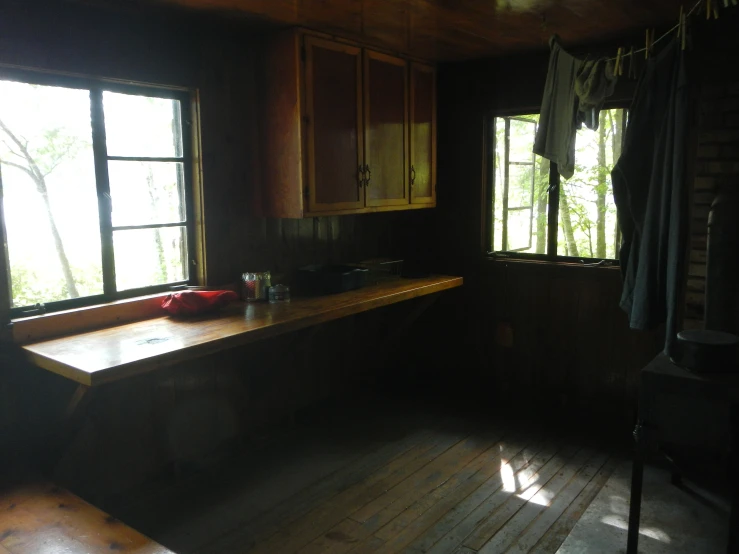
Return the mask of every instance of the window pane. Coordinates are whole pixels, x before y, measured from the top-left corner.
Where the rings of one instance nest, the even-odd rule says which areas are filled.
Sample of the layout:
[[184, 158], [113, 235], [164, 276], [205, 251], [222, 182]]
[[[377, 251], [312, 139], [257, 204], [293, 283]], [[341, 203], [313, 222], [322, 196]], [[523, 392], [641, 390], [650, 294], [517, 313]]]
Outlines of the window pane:
[[576, 142], [576, 166], [574, 176], [568, 180], [561, 179], [558, 239], [558, 254], [586, 258], [616, 258], [620, 239], [617, 224], [616, 209], [613, 196], [610, 172], [621, 153], [625, 109], [601, 110], [598, 130], [594, 131], [584, 128], [578, 131]]
[[92, 147], [89, 91], [0, 81], [0, 154], [8, 251], [12, 288], [12, 306], [17, 307], [100, 294], [103, 294], [101, 251], [95, 173]]
[[528, 252], [532, 251], [532, 232], [533, 228], [532, 219], [532, 210], [528, 209], [522, 210], [513, 210], [509, 212], [508, 221], [508, 250], [513, 251]]
[[116, 282], [119, 291], [187, 280], [188, 276], [187, 259], [187, 243], [185, 227], [177, 227], [117, 231], [113, 232], [115, 256]]
[[[516, 251], [530, 253], [546, 254], [548, 209], [549, 161], [532, 154], [538, 114], [511, 118], [495, 118], [495, 155], [492, 179], [494, 188], [493, 217], [493, 251]], [[509, 128], [508, 177], [507, 188], [505, 174], [506, 146], [505, 134], [507, 119]], [[504, 210], [506, 191], [508, 211]], [[518, 210], [513, 208], [530, 207], [532, 209]], [[521, 121], [522, 117], [531, 121]]]
[[519, 119], [510, 118], [510, 162], [527, 162], [531, 163], [533, 160], [533, 146], [536, 130], [536, 125], [538, 121], [538, 115], [532, 115], [530, 121], [526, 121]]
[[508, 207], [511, 208], [531, 206], [532, 202], [532, 195], [534, 184], [533, 178], [534, 174], [534, 167], [531, 165], [520, 165], [510, 164], [509, 173]]
[[153, 157], [182, 157], [182, 138], [180, 108], [180, 102], [175, 100], [115, 93], [106, 91], [103, 97], [108, 156]]
[[181, 222], [185, 221], [183, 178], [183, 163], [155, 162], [109, 161], [109, 171], [110, 189], [113, 209], [112, 218], [114, 226], [143, 225]]

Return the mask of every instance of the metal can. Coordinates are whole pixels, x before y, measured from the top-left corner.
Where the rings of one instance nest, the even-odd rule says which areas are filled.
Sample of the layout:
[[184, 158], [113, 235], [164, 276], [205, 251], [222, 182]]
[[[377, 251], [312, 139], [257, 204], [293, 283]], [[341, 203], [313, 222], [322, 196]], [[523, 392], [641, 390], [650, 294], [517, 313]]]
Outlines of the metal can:
[[269, 289], [269, 302], [271, 303], [290, 302], [290, 289], [287, 285], [277, 284]]
[[261, 286], [261, 299], [267, 301], [269, 300], [269, 290], [271, 286], [271, 275], [269, 271], [267, 271], [262, 273]]

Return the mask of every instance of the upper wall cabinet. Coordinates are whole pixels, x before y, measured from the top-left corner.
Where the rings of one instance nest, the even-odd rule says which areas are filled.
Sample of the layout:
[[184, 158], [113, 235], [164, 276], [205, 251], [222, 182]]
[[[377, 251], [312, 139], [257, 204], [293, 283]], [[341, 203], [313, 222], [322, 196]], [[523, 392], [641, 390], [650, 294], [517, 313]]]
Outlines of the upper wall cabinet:
[[435, 122], [435, 71], [432, 67], [295, 30], [277, 35], [269, 42], [265, 59], [263, 140], [261, 196], [255, 202], [258, 215], [290, 218], [423, 208], [435, 206]]
[[362, 172], [363, 156], [362, 73], [362, 53], [360, 48], [306, 36], [304, 46], [305, 57], [304, 80], [304, 133], [306, 149], [305, 164], [308, 198], [308, 211], [312, 213], [341, 210], [355, 210], [363, 208], [365, 203], [365, 193]]
[[408, 107], [407, 64], [404, 60], [366, 50], [364, 58], [364, 97], [365, 133], [365, 173], [366, 205], [374, 207], [391, 206], [404, 206], [408, 204]]
[[436, 88], [435, 69], [430, 66], [413, 63], [410, 70], [410, 188], [411, 202], [415, 204], [435, 205], [436, 201]]

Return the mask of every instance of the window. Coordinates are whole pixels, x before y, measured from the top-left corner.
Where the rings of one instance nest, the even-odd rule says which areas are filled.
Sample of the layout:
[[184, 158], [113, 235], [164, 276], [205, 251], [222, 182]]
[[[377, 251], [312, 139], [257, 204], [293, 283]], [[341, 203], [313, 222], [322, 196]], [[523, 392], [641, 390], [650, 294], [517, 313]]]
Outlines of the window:
[[491, 204], [488, 219], [489, 253], [496, 255], [552, 260], [572, 258], [583, 260], [613, 260], [617, 258], [620, 238], [612, 189], [610, 172], [620, 156], [626, 120], [626, 109], [601, 110], [598, 131], [582, 128], [577, 132], [575, 175], [567, 180], [561, 179], [554, 164], [532, 153], [539, 114], [498, 117], [489, 117], [487, 127], [487, 169]]
[[194, 240], [191, 195], [190, 147], [182, 128], [189, 123], [189, 93], [182, 91], [114, 84], [73, 78], [2, 72], [0, 76], [0, 185], [6, 238], [5, 261], [9, 272], [11, 314], [16, 317], [160, 291], [189, 282]]

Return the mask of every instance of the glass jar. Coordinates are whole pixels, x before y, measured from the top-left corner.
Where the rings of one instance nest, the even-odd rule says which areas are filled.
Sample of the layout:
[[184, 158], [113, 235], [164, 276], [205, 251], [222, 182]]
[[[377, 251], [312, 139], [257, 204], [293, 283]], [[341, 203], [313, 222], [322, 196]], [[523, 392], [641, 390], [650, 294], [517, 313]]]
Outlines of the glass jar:
[[244, 300], [249, 302], [253, 301], [268, 300], [268, 292], [271, 282], [270, 272], [247, 272], [242, 275], [242, 296]]

